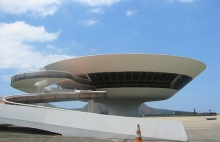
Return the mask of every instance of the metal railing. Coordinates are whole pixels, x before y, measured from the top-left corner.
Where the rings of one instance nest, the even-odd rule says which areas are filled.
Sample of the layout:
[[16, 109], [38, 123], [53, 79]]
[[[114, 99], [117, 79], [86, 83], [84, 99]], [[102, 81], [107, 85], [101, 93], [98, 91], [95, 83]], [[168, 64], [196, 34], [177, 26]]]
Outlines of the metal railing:
[[[14, 95], [3, 97], [3, 101], [7, 104], [23, 106], [33, 107], [37, 107], [53, 109], [58, 109], [60, 108], [54, 108], [42, 106], [31, 104], [32, 103], [37, 103], [56, 102], [66, 101], [83, 100], [92, 100], [103, 99], [107, 99], [107, 93], [104, 91], [89, 91], [85, 92], [85, 91], [83, 92], [66, 92], [48, 93], [42, 93], [28, 94], [18, 95]], [[65, 109], [60, 109], [62, 110], [67, 110]]]
[[61, 71], [45, 70], [46, 71], [41, 71], [27, 72], [18, 74], [11, 77], [11, 84], [17, 81], [28, 79], [45, 78], [65, 78], [70, 79], [78, 83], [88, 85], [93, 86], [93, 83], [91, 81], [75, 76], [68, 72]]

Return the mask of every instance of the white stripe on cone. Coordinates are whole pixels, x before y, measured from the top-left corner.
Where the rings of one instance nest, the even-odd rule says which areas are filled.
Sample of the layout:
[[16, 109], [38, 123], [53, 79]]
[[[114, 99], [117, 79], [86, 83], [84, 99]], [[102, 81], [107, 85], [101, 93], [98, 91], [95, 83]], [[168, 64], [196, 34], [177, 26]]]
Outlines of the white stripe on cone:
[[136, 136], [136, 138], [134, 142], [143, 142], [141, 135], [140, 127], [138, 123], [137, 127]]

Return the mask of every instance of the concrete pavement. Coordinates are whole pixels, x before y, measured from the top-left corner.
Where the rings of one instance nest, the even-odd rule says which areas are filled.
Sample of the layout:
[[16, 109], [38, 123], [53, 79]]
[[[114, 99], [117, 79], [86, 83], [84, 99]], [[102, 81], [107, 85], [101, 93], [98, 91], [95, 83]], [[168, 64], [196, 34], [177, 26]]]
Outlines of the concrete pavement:
[[[176, 117], [154, 117], [152, 118], [158, 119], [173, 120], [178, 121], [182, 121], [188, 138], [189, 142], [220, 142], [220, 115], [216, 115], [218, 116], [190, 116], [182, 117], [184, 116]], [[206, 118], [217, 118], [217, 120], [206, 120]]]
[[[112, 141], [119, 142], [133, 142], [134, 140], [112, 140], [100, 139], [82, 138], [64, 137], [56, 136], [57, 134], [44, 131], [35, 129], [4, 125], [0, 123], [0, 141], [3, 142], [9, 142], [13, 141], [20, 142], [114, 142]], [[184, 125], [189, 141], [190, 142], [220, 142], [220, 134], [219, 136], [220, 128], [220, 115], [216, 116], [192, 116], [182, 117], [184, 116], [176, 117], [153, 117], [151, 118], [169, 120], [182, 121]], [[206, 118], [210, 118], [214, 117], [218, 119], [216, 120], [206, 120]], [[135, 139], [135, 133], [134, 135], [134, 139]], [[162, 142], [166, 142], [164, 141], [159, 141]]]

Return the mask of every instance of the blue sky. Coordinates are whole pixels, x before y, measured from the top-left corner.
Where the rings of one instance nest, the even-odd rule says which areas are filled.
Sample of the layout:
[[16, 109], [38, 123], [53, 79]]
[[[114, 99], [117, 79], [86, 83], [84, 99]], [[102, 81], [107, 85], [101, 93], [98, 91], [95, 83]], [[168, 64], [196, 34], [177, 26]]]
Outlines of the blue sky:
[[[206, 70], [202, 73], [170, 99], [163, 101], [145, 103], [152, 107], [188, 111], [193, 111], [194, 107], [198, 111], [204, 112], [211, 108], [214, 111], [220, 112], [220, 97], [219, 93], [220, 83], [220, 15], [220, 0], [121, 0], [49, 0], [45, 1], [31, 0], [18, 0], [15, 2], [12, 0], [0, 0], [0, 46], [1, 50], [0, 55], [0, 96], [24, 93], [10, 87], [10, 77], [15, 74], [21, 72], [35, 70], [55, 61], [81, 56], [101, 54], [124, 53], [149, 53], [174, 55], [192, 58], [201, 61], [206, 64]], [[68, 107], [81, 107], [86, 103], [74, 102], [65, 104], [56, 104]]]

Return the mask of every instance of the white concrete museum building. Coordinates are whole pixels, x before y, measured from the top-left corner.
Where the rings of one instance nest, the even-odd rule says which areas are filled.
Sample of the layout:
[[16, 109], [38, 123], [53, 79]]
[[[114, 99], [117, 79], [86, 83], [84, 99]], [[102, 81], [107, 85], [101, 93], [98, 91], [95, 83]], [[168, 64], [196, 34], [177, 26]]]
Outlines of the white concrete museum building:
[[[143, 132], [142, 133], [144, 139], [165, 140], [175, 140], [186, 141], [187, 137], [183, 126], [181, 122], [174, 122], [150, 119], [136, 118], [139, 114], [138, 108], [144, 102], [165, 100], [170, 98], [202, 72], [206, 67], [204, 63], [193, 59], [182, 57], [166, 55], [148, 54], [110, 54], [108, 55], [99, 55], [79, 57], [60, 61], [47, 65], [38, 71], [22, 73], [15, 75], [11, 78], [11, 86], [22, 91], [29, 93], [24, 95], [16, 95], [4, 97], [5, 104], [0, 104], [0, 111], [4, 112], [0, 116], [0, 122], [23, 126], [31, 127], [60, 133], [64, 135], [73, 136], [111, 138], [131, 139], [135, 133], [136, 123], [140, 123]], [[55, 109], [39, 106], [36, 104], [48, 102], [71, 101], [74, 100], [89, 101], [89, 112], [79, 112], [60, 109]], [[109, 115], [93, 114], [93, 102], [107, 104]], [[51, 85], [59, 86], [54, 88]], [[71, 116], [74, 120], [69, 120]], [[130, 132], [130, 128], [135, 129]], [[49, 118], [57, 118], [52, 120]], [[19, 112], [24, 116], [19, 115]]]

